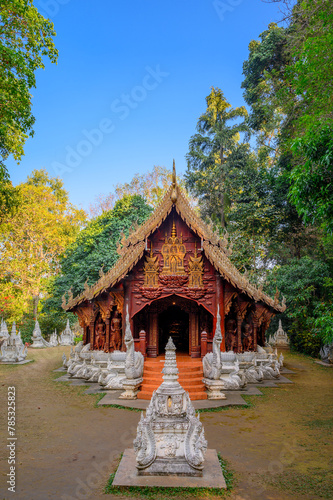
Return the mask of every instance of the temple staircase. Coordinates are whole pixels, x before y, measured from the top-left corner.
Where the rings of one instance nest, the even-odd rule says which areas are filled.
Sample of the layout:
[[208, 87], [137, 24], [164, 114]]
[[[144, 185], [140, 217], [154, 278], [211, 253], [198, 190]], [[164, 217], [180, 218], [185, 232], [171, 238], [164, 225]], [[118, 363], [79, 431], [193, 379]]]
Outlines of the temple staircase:
[[[177, 365], [179, 372], [179, 383], [189, 394], [191, 400], [200, 400], [207, 399], [207, 394], [205, 390], [205, 387], [202, 381], [203, 377], [202, 359], [193, 358], [185, 355], [176, 355]], [[162, 370], [164, 365], [165, 355], [154, 358], [146, 358], [144, 364], [143, 381], [140, 392], [138, 394], [138, 399], [150, 400], [152, 396], [153, 391], [157, 389], [163, 381], [163, 377]]]

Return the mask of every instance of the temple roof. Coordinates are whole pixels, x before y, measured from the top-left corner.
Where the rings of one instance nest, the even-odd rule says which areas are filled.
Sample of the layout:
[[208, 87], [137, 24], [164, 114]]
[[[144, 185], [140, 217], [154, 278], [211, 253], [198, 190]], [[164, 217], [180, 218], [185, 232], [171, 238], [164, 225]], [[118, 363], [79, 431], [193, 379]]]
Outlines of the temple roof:
[[118, 251], [120, 256], [116, 264], [91, 287], [86, 286], [84, 291], [74, 299], [70, 293], [67, 305], [64, 296], [62, 306], [67, 312], [86, 300], [92, 300], [105, 291], [113, 287], [131, 271], [144, 254], [146, 247], [146, 239], [164, 222], [174, 206], [179, 215], [184, 221], [202, 240], [202, 245], [204, 253], [215, 269], [219, 271], [220, 275], [236, 288], [257, 302], [261, 301], [278, 312], [283, 312], [286, 308], [285, 304], [278, 304], [277, 295], [273, 299], [252, 285], [245, 276], [239, 272], [229, 259], [226, 239], [221, 240], [217, 234], [198, 216], [190, 205], [186, 196], [175, 181], [175, 172], [174, 170], [173, 182], [159, 205], [148, 219], [125, 239], [122, 242], [122, 248]]

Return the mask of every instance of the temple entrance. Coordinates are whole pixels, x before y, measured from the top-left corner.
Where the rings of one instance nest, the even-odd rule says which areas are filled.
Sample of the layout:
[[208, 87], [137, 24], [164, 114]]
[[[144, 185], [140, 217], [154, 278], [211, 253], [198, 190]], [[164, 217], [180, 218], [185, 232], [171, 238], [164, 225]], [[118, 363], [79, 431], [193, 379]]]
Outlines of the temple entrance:
[[165, 347], [170, 336], [171, 336], [176, 347], [177, 353], [189, 354], [189, 314], [176, 305], [171, 305], [164, 311], [160, 313], [158, 317], [159, 343], [159, 353], [164, 353]]

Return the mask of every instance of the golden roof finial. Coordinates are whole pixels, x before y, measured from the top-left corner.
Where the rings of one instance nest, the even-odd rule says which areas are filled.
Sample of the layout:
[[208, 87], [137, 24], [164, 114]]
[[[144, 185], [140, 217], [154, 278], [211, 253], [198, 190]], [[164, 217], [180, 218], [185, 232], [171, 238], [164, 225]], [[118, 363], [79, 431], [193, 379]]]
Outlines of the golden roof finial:
[[171, 236], [172, 238], [176, 238], [177, 234], [175, 222], [173, 219], [172, 231], [171, 232]]
[[197, 257], [197, 243], [195, 240], [195, 254], [194, 255], [196, 259]]
[[150, 243], [150, 257], [153, 257], [152, 242], [151, 240]]
[[176, 180], [176, 175], [175, 160], [173, 160], [173, 164], [172, 181], [172, 186], [171, 201], [175, 204], [177, 200]]

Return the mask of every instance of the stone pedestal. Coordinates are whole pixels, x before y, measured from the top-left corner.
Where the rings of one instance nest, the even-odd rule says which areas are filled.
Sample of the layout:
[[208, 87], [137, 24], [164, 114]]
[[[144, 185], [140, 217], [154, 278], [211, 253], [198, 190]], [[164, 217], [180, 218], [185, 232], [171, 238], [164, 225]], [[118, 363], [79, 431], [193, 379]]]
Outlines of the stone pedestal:
[[119, 397], [119, 399], [137, 399], [137, 396], [138, 392], [144, 378], [140, 378], [129, 380], [125, 378], [123, 381], [122, 385], [125, 390]]
[[137, 432], [137, 436], [134, 442], [134, 448], [136, 455], [137, 476], [188, 476], [197, 477], [202, 475], [204, 460], [207, 444], [201, 422], [196, 415], [188, 394], [180, 385], [178, 381], [178, 370], [176, 362], [175, 347], [170, 336], [166, 347], [165, 364], [162, 372], [164, 381], [154, 393], [146, 412], [146, 418], [142, 413]]
[[207, 391], [207, 398], [210, 399], [219, 400], [226, 399], [225, 395], [222, 391], [224, 387], [224, 381], [220, 380], [213, 380], [205, 378], [204, 377], [203, 382], [205, 384]]

